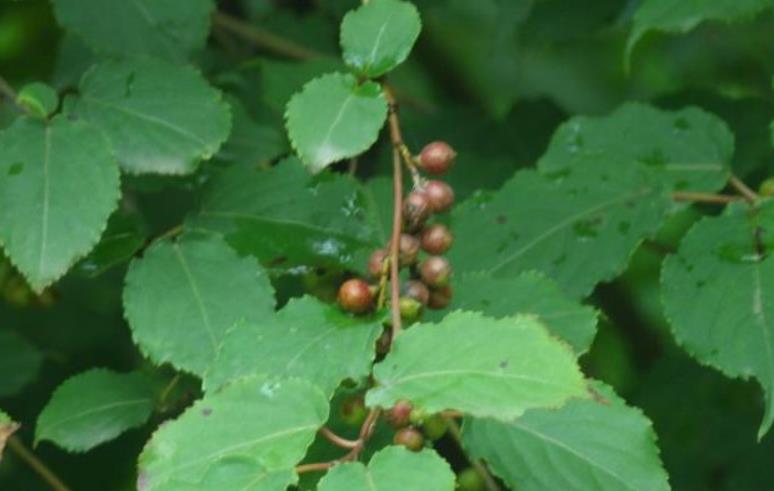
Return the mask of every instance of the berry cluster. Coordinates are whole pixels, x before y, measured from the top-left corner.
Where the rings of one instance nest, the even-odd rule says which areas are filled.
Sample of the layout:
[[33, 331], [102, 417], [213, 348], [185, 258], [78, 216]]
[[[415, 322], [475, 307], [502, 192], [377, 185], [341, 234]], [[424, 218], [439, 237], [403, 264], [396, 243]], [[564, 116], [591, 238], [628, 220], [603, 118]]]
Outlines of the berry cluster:
[[[448, 184], [439, 180], [420, 179], [415, 180], [415, 188], [403, 199], [403, 230], [399, 242], [399, 267], [409, 269], [409, 279], [402, 285], [400, 302], [401, 317], [409, 323], [418, 319], [424, 307], [439, 309], [446, 307], [451, 300], [452, 292], [450, 287], [451, 267], [448, 260], [442, 256], [452, 245], [453, 237], [449, 229], [441, 223], [427, 223], [432, 215], [447, 212], [454, 202], [454, 192]], [[350, 279], [341, 285], [338, 295], [338, 302], [343, 309], [355, 313], [364, 313], [372, 308], [378, 288], [361, 279]], [[412, 159], [415, 165], [428, 174], [434, 176], [445, 174], [453, 165], [457, 153], [445, 142], [438, 141], [426, 145], [418, 156]], [[386, 248], [374, 251], [369, 258], [367, 270], [371, 279], [378, 280], [384, 277], [388, 271], [389, 254]], [[425, 253], [426, 257], [420, 261], [420, 251]]]
[[445, 419], [439, 414], [428, 415], [423, 411], [413, 407], [409, 401], [399, 400], [390, 410], [385, 413], [385, 419], [396, 431], [393, 440], [394, 444], [403, 446], [413, 451], [418, 451], [422, 449], [426, 438], [431, 441], [439, 440], [446, 432], [448, 427]]

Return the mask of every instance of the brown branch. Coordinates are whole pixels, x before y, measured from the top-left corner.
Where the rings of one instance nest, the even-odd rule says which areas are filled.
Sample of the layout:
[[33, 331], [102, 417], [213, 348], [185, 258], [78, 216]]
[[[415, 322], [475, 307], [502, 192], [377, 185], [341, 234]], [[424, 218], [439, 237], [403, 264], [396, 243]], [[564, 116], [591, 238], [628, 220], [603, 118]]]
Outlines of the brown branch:
[[330, 461], [328, 462], [313, 463], [307, 464], [302, 464], [298, 465], [295, 469], [298, 474], [300, 474], [308, 472], [325, 471], [332, 467], [338, 463], [338, 461]]
[[391, 141], [393, 146], [393, 200], [394, 198], [392, 233], [390, 245], [390, 271], [391, 291], [392, 341], [401, 329], [401, 321], [399, 301], [400, 290], [399, 279], [399, 245], [403, 222], [402, 209], [403, 190], [402, 163], [400, 152], [400, 148], [403, 143], [397, 111], [397, 105], [393, 94], [389, 87], [384, 86], [384, 91], [389, 107], [389, 113], [388, 117]]
[[673, 192], [671, 196], [673, 200], [678, 201], [692, 202], [705, 203], [726, 204], [736, 201], [742, 198], [736, 196], [716, 194], [695, 192]]
[[731, 175], [729, 182], [730, 185], [745, 198], [745, 200], [751, 203], [755, 202], [759, 198], [757, 194], [735, 175]]
[[42, 480], [46, 482], [50, 488], [56, 491], [70, 491], [70, 489], [63, 483], [59, 477], [55, 474], [33, 453], [26, 447], [18, 437], [12, 436], [7, 440], [8, 448], [12, 450], [40, 476]]
[[350, 440], [342, 437], [338, 435], [328, 428], [323, 426], [318, 432], [329, 441], [335, 445], [343, 448], [352, 449], [357, 447], [361, 443], [357, 440]]
[[[472, 466], [483, 480], [488, 491], [501, 491], [499, 486], [495, 480], [481, 460], [469, 457], [469, 460]], [[450, 434], [459, 447], [464, 452], [461, 433], [459, 426], [455, 420], [449, 417], [445, 417]]]

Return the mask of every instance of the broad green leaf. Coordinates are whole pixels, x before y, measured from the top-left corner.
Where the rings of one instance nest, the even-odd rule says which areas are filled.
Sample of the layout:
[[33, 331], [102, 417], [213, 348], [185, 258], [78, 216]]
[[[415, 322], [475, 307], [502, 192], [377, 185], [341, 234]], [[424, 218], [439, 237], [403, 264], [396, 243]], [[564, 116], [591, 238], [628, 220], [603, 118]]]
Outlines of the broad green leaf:
[[284, 154], [288, 154], [289, 148], [281, 124], [276, 125], [255, 121], [250, 115], [242, 103], [235, 99], [229, 99], [232, 117], [232, 129], [228, 139], [218, 153], [218, 158], [240, 165], [266, 165], [271, 161]]
[[0, 409], [0, 461], [2, 461], [3, 452], [7, 441], [15, 432], [19, 429], [20, 425], [16, 423], [4, 412]]
[[573, 297], [582, 297], [588, 294], [598, 282], [611, 279], [623, 270], [636, 247], [644, 238], [656, 232], [671, 203], [650, 170], [637, 165], [612, 166], [581, 166], [564, 169], [558, 176], [549, 177], [530, 170], [520, 171], [497, 192], [479, 195], [464, 202], [452, 212], [451, 220], [455, 235], [465, 239], [456, 241], [448, 255], [457, 272], [487, 272], [496, 277], [514, 276], [524, 271], [537, 270], [548, 275]]
[[400, 0], [371, 0], [358, 8], [347, 13], [342, 21], [340, 38], [344, 61], [364, 76], [376, 78], [392, 70], [407, 58], [421, 30], [421, 23], [418, 11], [412, 3]]
[[54, 0], [54, 9], [58, 22], [66, 29], [76, 34], [98, 53], [119, 56], [151, 56], [178, 62], [189, 58], [193, 52], [203, 48], [209, 31], [211, 14], [214, 8], [213, 0]]
[[760, 13], [774, 6], [774, 1], [770, 0], [696, 0], [686, 1], [664, 0], [644, 0], [633, 15], [633, 27], [626, 44], [625, 61], [628, 66], [634, 47], [647, 32], [658, 31], [673, 33], [684, 33], [691, 30], [701, 23], [706, 21], [739, 22], [748, 21]]
[[[518, 314], [532, 314], [537, 316], [544, 322], [551, 332], [570, 344], [576, 353], [581, 354], [588, 350], [596, 334], [597, 316], [595, 309], [568, 298], [554, 282], [541, 273], [529, 271], [515, 277], [503, 278], [496, 278], [484, 273], [472, 273], [460, 275], [453, 280], [454, 296], [451, 306], [456, 309], [476, 311], [495, 318], [509, 317]], [[439, 320], [445, 315], [445, 311], [431, 310], [424, 314], [431, 320]]]
[[[142, 491], [197, 489], [205, 490], [224, 489], [274, 490], [283, 489], [296, 479], [294, 467], [302, 458], [318, 429], [328, 418], [328, 399], [319, 389], [304, 381], [294, 379], [277, 381], [260, 377], [239, 380], [197, 402], [177, 419], [161, 427], [153, 436], [139, 457], [138, 489]], [[239, 482], [241, 487], [211, 487], [200, 484], [204, 480], [216, 483]], [[251, 470], [255, 482], [248, 486], [244, 479]], [[269, 480], [274, 485], [258, 484], [260, 479]]]
[[392, 349], [383, 361], [375, 365], [373, 374], [377, 385], [367, 393], [366, 403], [370, 406], [390, 407], [400, 399], [410, 400], [415, 406], [432, 413], [448, 409], [460, 410], [470, 415], [508, 420], [519, 416], [527, 409], [539, 407], [559, 407], [572, 397], [588, 397], [584, 380], [570, 348], [550, 335], [545, 327], [532, 316], [518, 316], [495, 320], [476, 312], [452, 312], [437, 324], [417, 324], [396, 336]]
[[200, 160], [210, 158], [227, 138], [230, 128], [230, 115], [228, 105], [222, 100], [221, 93], [209, 85], [198, 71], [188, 66], [178, 66], [157, 61], [146, 60], [127, 62], [105, 62], [95, 66], [82, 78], [79, 97], [67, 98], [66, 110], [95, 124], [109, 137], [123, 170], [130, 173], [188, 174], [194, 171]]
[[24, 338], [7, 328], [0, 328], [0, 397], [7, 397], [13, 395], [23, 388], [36, 377], [43, 361], [43, 356], [36, 347]]
[[339, 307], [327, 305], [312, 297], [305, 297], [301, 299], [293, 299], [275, 316], [237, 325], [226, 334], [213, 365], [204, 375], [205, 390], [216, 389], [229, 381], [249, 375], [262, 374], [285, 377], [297, 377], [311, 381], [330, 395], [344, 379], [360, 380], [368, 375], [375, 355], [375, 343], [383, 330], [378, 318], [364, 319], [344, 314]]
[[312, 80], [305, 85], [302, 90], [294, 95], [288, 103], [285, 115], [288, 134], [293, 147], [312, 173], [317, 173], [333, 162], [355, 156], [365, 151], [375, 143], [387, 115], [387, 103], [380, 86], [373, 82], [360, 82], [351, 74], [331, 73]]
[[565, 123], [554, 133], [548, 149], [538, 163], [539, 171], [549, 173], [558, 172], [575, 165], [633, 165], [639, 163], [652, 167], [672, 189], [709, 192], [723, 188], [728, 178], [734, 150], [734, 137], [727, 125], [717, 117], [700, 109], [691, 107], [677, 111], [665, 111], [640, 103], [627, 103], [605, 117], [576, 116]]
[[89, 254], [77, 265], [77, 270], [85, 276], [93, 278], [105, 272], [116, 265], [128, 262], [146, 243], [146, 233], [141, 218], [138, 214], [121, 209], [111, 216], [106, 229], [99, 242]]
[[24, 86], [19, 91], [17, 99], [18, 104], [19, 104], [39, 117], [45, 118], [55, 110], [58, 104], [58, 96], [55, 90], [51, 87], [43, 83], [38, 82], [34, 82]]
[[419, 452], [413, 452], [403, 447], [389, 446], [373, 455], [367, 466], [360, 462], [345, 463], [334, 467], [322, 478], [318, 486], [318, 491], [450, 491], [454, 488], [455, 476], [448, 463], [433, 450], [425, 449]]
[[141, 259], [133, 260], [127, 274], [123, 298], [125, 312], [135, 341], [143, 352], [157, 363], [168, 362], [178, 368], [201, 375], [213, 361], [228, 330], [239, 320], [258, 321], [273, 314], [274, 304], [273, 290], [266, 274], [254, 258], [240, 258], [221, 238], [212, 236], [205, 238], [184, 237], [176, 242], [161, 241], [151, 246]]
[[729, 206], [722, 216], [705, 218], [696, 223], [683, 239], [677, 253], [664, 260], [662, 272], [662, 291], [665, 314], [670, 321], [675, 338], [689, 353], [703, 363], [719, 369], [728, 376], [748, 378], [752, 376], [758, 379], [765, 392], [766, 409], [759, 432], [759, 438], [766, 433], [774, 420], [774, 258], [774, 201], [765, 201], [753, 212], [744, 205]]
[[144, 424], [150, 416], [154, 406], [154, 397], [150, 381], [143, 375], [137, 372], [121, 374], [104, 369], [91, 369], [67, 380], [58, 387], [38, 418], [35, 435], [35, 442], [48, 440], [69, 451], [78, 452], [86, 451], [100, 444], [113, 439], [127, 430]]
[[219, 232], [241, 253], [257, 256], [260, 260], [278, 267], [286, 267], [300, 264], [318, 266], [352, 266], [355, 253], [362, 249], [378, 247], [381, 242], [373, 204], [367, 200], [360, 186], [353, 177], [329, 174], [311, 177], [296, 158], [290, 158], [267, 171], [247, 166], [234, 166], [215, 178], [205, 194], [200, 214], [186, 224], [187, 229]]
[[475, 457], [484, 459], [491, 470], [513, 489], [524, 491], [560, 490], [573, 491], [661, 491], [670, 489], [667, 477], [660, 460], [654, 431], [650, 422], [638, 409], [628, 406], [607, 387], [597, 383], [602, 400], [572, 400], [559, 409], [538, 409], [527, 411], [523, 416], [512, 422], [467, 418], [463, 430], [464, 447]]
[[98, 240], [119, 197], [119, 171], [107, 141], [94, 127], [85, 123], [58, 117], [47, 123], [22, 116], [10, 127], [0, 134], [0, 241], [11, 261], [24, 275], [34, 290], [40, 291], [63, 275], [78, 258], [86, 254]]

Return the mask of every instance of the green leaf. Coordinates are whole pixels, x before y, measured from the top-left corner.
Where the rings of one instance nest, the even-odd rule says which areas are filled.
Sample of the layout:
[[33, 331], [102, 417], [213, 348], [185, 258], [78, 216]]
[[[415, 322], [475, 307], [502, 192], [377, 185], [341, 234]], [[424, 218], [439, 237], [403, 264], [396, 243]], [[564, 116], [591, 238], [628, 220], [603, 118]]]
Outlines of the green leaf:
[[0, 397], [7, 397], [15, 394], [36, 378], [43, 360], [43, 356], [36, 347], [24, 338], [11, 330], [4, 328], [0, 330]]
[[[141, 454], [139, 460], [138, 489], [142, 491], [208, 489], [264, 489], [271, 490], [284, 489], [296, 479], [294, 467], [302, 458], [318, 429], [326, 421], [328, 414], [328, 399], [321, 391], [307, 382], [299, 380], [272, 381], [261, 377], [239, 380], [197, 402], [177, 419], [161, 427], [153, 436]], [[232, 487], [213, 487], [200, 484], [204, 479], [213, 482], [241, 482], [251, 473], [256, 482], [252, 486]], [[273, 485], [255, 485], [262, 479], [272, 479]]]
[[[499, 318], [512, 316], [518, 314], [532, 314], [538, 316], [547, 326], [551, 332], [570, 344], [578, 355], [588, 351], [596, 333], [597, 314], [594, 308], [586, 306], [568, 298], [554, 282], [541, 273], [530, 271], [511, 278], [495, 278], [485, 273], [471, 273], [460, 275], [454, 279], [454, 298], [451, 305], [456, 309], [477, 311], [491, 317]], [[446, 312], [432, 309], [424, 314], [430, 320], [439, 320]]]
[[331, 73], [312, 80], [304, 85], [303, 89], [294, 95], [288, 103], [285, 116], [287, 129], [292, 146], [312, 173], [317, 173], [333, 162], [355, 156], [365, 151], [374, 144], [387, 116], [387, 103], [380, 86], [373, 82], [359, 83], [352, 74]]
[[392, 70], [407, 58], [421, 30], [421, 23], [418, 11], [412, 3], [399, 0], [372, 0], [358, 8], [347, 13], [342, 20], [341, 29], [341, 45], [345, 62], [359, 73], [370, 78], [377, 78]]
[[464, 446], [472, 456], [486, 460], [490, 469], [512, 488], [522, 491], [562, 490], [571, 491], [661, 491], [670, 489], [666, 473], [659, 458], [655, 433], [649, 420], [638, 409], [627, 406], [608, 386], [596, 384], [605, 400], [572, 400], [559, 409], [532, 409], [513, 422], [501, 422], [489, 419], [467, 419], [463, 429]]
[[141, 219], [137, 213], [131, 213], [124, 209], [120, 209], [110, 217], [107, 227], [100, 240], [88, 256], [78, 264], [77, 270], [85, 276], [92, 278], [97, 277], [113, 267], [129, 261], [146, 243], [146, 234]]
[[16, 423], [4, 412], [0, 409], [0, 461], [2, 461], [3, 452], [7, 441], [15, 432], [19, 429], [20, 425]]
[[611, 164], [631, 166], [637, 163], [652, 167], [672, 189], [711, 192], [722, 188], [728, 180], [734, 148], [734, 137], [727, 125], [719, 118], [698, 108], [691, 107], [676, 111], [665, 111], [640, 103], [627, 103], [605, 117], [576, 116], [565, 123], [554, 133], [548, 149], [537, 164], [541, 172], [558, 172], [575, 165], [595, 165], [606, 166]]
[[17, 100], [19, 104], [39, 117], [44, 118], [56, 110], [58, 103], [58, 96], [56, 92], [52, 87], [40, 82], [34, 82], [24, 86], [18, 93]]
[[449, 491], [454, 489], [455, 476], [448, 463], [433, 450], [425, 449], [419, 452], [412, 452], [403, 447], [389, 446], [374, 454], [367, 466], [360, 462], [345, 463], [334, 467], [322, 478], [318, 486], [318, 491]]
[[211, 14], [214, 9], [214, 1], [208, 0], [54, 0], [54, 11], [58, 21], [64, 28], [76, 34], [98, 53], [121, 56], [151, 56], [178, 62], [189, 58], [194, 52], [203, 48], [209, 31]]
[[138, 372], [122, 374], [103, 369], [92, 369], [67, 380], [57, 388], [51, 399], [38, 417], [35, 435], [36, 443], [44, 440], [48, 440], [67, 450], [77, 452], [87, 451], [100, 444], [111, 440], [127, 430], [143, 425], [151, 414], [154, 404], [152, 388], [149, 380]]
[[34, 290], [41, 291], [64, 274], [77, 259], [87, 253], [98, 240], [119, 197], [119, 172], [108, 143], [94, 127], [85, 123], [58, 117], [47, 123], [22, 116], [10, 127], [0, 133], [0, 168], [0, 241], [11, 261], [24, 275]]
[[750, 211], [746, 205], [739, 204], [728, 207], [722, 216], [705, 218], [696, 223], [682, 240], [678, 252], [664, 260], [662, 272], [662, 291], [664, 308], [676, 339], [689, 353], [703, 363], [719, 369], [728, 376], [748, 378], [754, 376], [765, 390], [766, 410], [759, 432], [760, 438], [768, 431], [774, 419], [774, 257], [774, 200], [762, 203], [757, 211]]
[[472, 415], [508, 420], [517, 417], [530, 408], [560, 406], [572, 397], [588, 397], [584, 380], [570, 348], [554, 338], [534, 317], [520, 316], [495, 320], [474, 312], [453, 312], [436, 324], [417, 324], [396, 336], [392, 349], [385, 359], [375, 366], [373, 374], [377, 385], [368, 391], [366, 401], [369, 406], [391, 407], [399, 399], [409, 399], [415, 406], [432, 413], [448, 409], [460, 410]]
[[367, 200], [360, 185], [350, 176], [327, 174], [311, 177], [296, 158], [290, 158], [267, 171], [245, 166], [234, 166], [215, 178], [205, 194], [200, 214], [185, 225], [187, 229], [220, 232], [240, 253], [256, 255], [263, 262], [283, 267], [301, 264], [332, 267], [353, 266], [356, 251], [380, 246], [381, 242], [373, 204]]
[[470, 198], [452, 212], [452, 225], [456, 236], [465, 238], [457, 241], [448, 255], [457, 272], [483, 272], [498, 277], [514, 276], [524, 271], [537, 270], [548, 275], [573, 297], [584, 297], [598, 282], [611, 279], [623, 270], [636, 247], [644, 238], [655, 233], [671, 203], [650, 170], [636, 165], [581, 166], [564, 169], [559, 175], [550, 177], [531, 170], [520, 171], [497, 192]]
[[146, 60], [129, 62], [107, 62], [94, 66], [81, 80], [79, 97], [67, 99], [66, 110], [95, 124], [108, 136], [124, 171], [131, 173], [187, 174], [195, 170], [200, 160], [210, 158], [227, 138], [230, 130], [230, 112], [219, 91], [210, 86], [198, 71], [188, 66], [178, 66], [157, 61]]
[[230, 136], [218, 153], [218, 158], [241, 165], [267, 165], [273, 160], [289, 151], [288, 145], [280, 124], [275, 126], [264, 122], [257, 122], [250, 115], [242, 103], [235, 99], [229, 99], [232, 117], [232, 128]]
[[305, 297], [301, 299], [292, 299], [275, 317], [264, 317], [257, 322], [239, 324], [226, 334], [213, 365], [206, 373], [204, 379], [206, 390], [214, 389], [231, 380], [254, 374], [301, 378], [311, 381], [330, 395], [342, 381], [349, 378], [358, 381], [368, 375], [375, 355], [375, 343], [382, 331], [380, 319], [364, 319], [344, 314], [339, 307], [326, 305], [312, 297]]
[[663, 0], [644, 0], [633, 15], [633, 27], [626, 44], [625, 61], [628, 66], [634, 47], [645, 34], [651, 31], [659, 31], [673, 33], [685, 33], [691, 30], [701, 23], [707, 21], [740, 22], [747, 21], [764, 11], [774, 7], [774, 1], [770, 0], [699, 0], [685, 1]]
[[220, 238], [212, 236], [205, 238], [183, 238], [176, 242], [161, 241], [151, 246], [142, 258], [132, 261], [127, 275], [123, 298], [125, 311], [135, 341], [144, 353], [157, 363], [168, 362], [178, 368], [201, 375], [213, 361], [228, 330], [240, 319], [254, 322], [273, 314], [274, 305], [273, 290], [265, 272], [253, 258], [241, 258]]

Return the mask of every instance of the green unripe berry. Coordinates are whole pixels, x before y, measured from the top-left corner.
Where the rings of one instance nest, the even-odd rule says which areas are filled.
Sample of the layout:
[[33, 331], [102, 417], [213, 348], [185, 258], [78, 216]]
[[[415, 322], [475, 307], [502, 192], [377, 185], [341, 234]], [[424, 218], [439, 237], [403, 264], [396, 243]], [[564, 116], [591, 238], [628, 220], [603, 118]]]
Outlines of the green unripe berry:
[[422, 312], [423, 305], [418, 301], [409, 297], [400, 297], [399, 301], [399, 305], [401, 317], [403, 319], [407, 322], [414, 322], [419, 318]]
[[425, 436], [430, 440], [434, 441], [440, 439], [445, 434], [448, 429], [448, 425], [447, 422], [441, 414], [434, 414], [425, 418], [422, 424], [422, 429]]
[[365, 420], [369, 411], [366, 409], [362, 395], [348, 395], [342, 402], [339, 409], [339, 416], [344, 423], [351, 426], [359, 427]]
[[458, 474], [456, 490], [459, 491], [485, 491], [485, 484], [483, 479], [475, 469], [471, 467], [464, 470]]
[[774, 197], [774, 177], [770, 177], [762, 182], [759, 188], [759, 195], [766, 197]]

